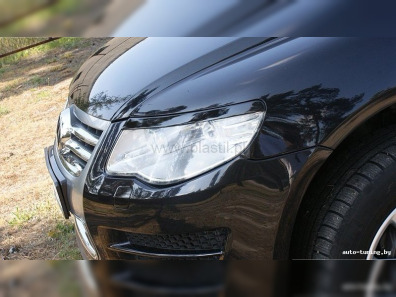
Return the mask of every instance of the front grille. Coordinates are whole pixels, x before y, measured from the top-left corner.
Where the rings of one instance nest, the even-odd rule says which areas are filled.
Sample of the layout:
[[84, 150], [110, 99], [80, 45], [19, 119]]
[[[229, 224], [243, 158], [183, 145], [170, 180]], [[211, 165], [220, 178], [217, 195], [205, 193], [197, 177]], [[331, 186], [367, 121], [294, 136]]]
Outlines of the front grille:
[[61, 114], [59, 118], [57, 132], [57, 144], [59, 157], [67, 171], [75, 176], [79, 176], [91, 157], [93, 151], [98, 142], [100, 137], [103, 132], [103, 128], [107, 126], [107, 122], [94, 118], [84, 113], [73, 105], [72, 107], [65, 109]]

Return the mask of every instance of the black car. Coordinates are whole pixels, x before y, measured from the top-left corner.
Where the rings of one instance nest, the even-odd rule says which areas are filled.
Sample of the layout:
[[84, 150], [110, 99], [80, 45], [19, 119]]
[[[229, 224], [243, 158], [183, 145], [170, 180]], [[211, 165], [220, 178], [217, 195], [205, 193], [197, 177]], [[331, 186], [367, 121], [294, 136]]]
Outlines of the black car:
[[356, 258], [395, 258], [396, 249], [396, 39], [314, 38], [115, 38], [95, 53], [85, 62], [72, 81], [67, 105], [60, 115], [55, 144], [45, 150], [47, 165], [55, 186], [58, 201], [66, 218], [74, 217], [77, 236], [84, 257], [91, 259], [177, 259]]

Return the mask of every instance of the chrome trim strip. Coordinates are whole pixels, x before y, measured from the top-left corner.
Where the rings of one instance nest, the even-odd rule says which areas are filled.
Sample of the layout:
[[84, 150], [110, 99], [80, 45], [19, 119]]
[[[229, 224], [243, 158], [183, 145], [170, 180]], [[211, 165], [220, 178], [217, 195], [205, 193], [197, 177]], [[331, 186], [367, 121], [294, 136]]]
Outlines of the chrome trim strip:
[[75, 116], [83, 123], [95, 129], [104, 131], [109, 127], [110, 123], [110, 121], [103, 120], [89, 115], [81, 110], [77, 107], [77, 106], [73, 105], [69, 108], [71, 108]]
[[150, 253], [131, 248], [129, 248], [130, 244], [131, 243], [127, 242], [123, 243], [110, 245], [109, 249], [116, 252], [122, 252], [126, 253], [145, 257], [156, 258], [172, 258], [176, 259], [185, 258], [196, 258], [215, 257], [219, 257], [220, 260], [222, 260], [224, 256], [224, 252], [220, 251], [194, 254], [193, 253], [189, 254], [176, 254], [154, 253]]
[[80, 176], [81, 173], [83, 169], [80, 164], [76, 163], [74, 164], [70, 163], [64, 159], [64, 157], [60, 154], [58, 154], [58, 156], [62, 164], [66, 169], [68, 172], [75, 176]]
[[83, 148], [78, 143], [71, 139], [70, 139], [63, 145], [67, 148], [74, 153], [79, 157], [85, 161], [87, 162], [91, 156], [91, 153]]
[[74, 216], [75, 224], [77, 231], [78, 232], [76, 232], [89, 255], [94, 259], [98, 259], [99, 258], [95, 248], [92, 241], [91, 237], [84, 221], [80, 218], [76, 216]]
[[71, 129], [71, 133], [77, 137], [84, 142], [92, 146], [96, 146], [96, 145], [98, 142], [98, 138], [93, 135], [87, 131], [81, 128], [77, 127], [72, 127]]

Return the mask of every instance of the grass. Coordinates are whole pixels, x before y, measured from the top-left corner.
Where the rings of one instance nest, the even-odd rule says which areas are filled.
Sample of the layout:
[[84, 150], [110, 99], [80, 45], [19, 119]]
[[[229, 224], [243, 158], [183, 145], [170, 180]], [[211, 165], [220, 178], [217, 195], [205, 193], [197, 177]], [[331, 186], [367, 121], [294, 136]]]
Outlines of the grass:
[[61, 239], [71, 234], [74, 235], [74, 228], [73, 224], [61, 222], [58, 222], [55, 227], [55, 228], [50, 230], [48, 233], [49, 237], [53, 238], [54, 239]]
[[[12, 218], [8, 221], [9, 225], [14, 226], [21, 227], [19, 228], [25, 227], [28, 222], [32, 220], [40, 221], [42, 217], [48, 216], [49, 215], [55, 218], [59, 217], [57, 216], [57, 210], [53, 208], [53, 205], [48, 198], [48, 200], [42, 200], [44, 201], [39, 200], [32, 205], [25, 206], [24, 208], [16, 207], [16, 210], [12, 212]], [[50, 196], [51, 194], [47, 195]], [[50, 198], [52, 197], [47, 197]]]
[[51, 92], [48, 90], [41, 90], [37, 93], [36, 93], [35, 97], [35, 101], [37, 102], [42, 100], [46, 100], [50, 99], [51, 95]]
[[[84, 38], [64, 37], [42, 45], [23, 51], [17, 53], [0, 59], [0, 65], [4, 66], [7, 65], [16, 63], [27, 57], [29, 57], [40, 54], [45, 53], [51, 50], [56, 49], [62, 48], [64, 50], [69, 51], [77, 48], [86, 47], [89, 45]], [[49, 57], [50, 61], [56, 61], [56, 57]], [[44, 38], [37, 38], [37, 42], [41, 41]], [[66, 55], [72, 55], [71, 53], [67, 54], [67, 52], [62, 55], [68, 54]]]
[[2, 106], [0, 106], [0, 117], [4, 115], [6, 115], [10, 113], [9, 109], [6, 108]]
[[26, 223], [33, 218], [34, 215], [32, 213], [23, 211], [21, 210], [17, 207], [15, 212], [13, 212], [13, 216], [14, 216], [8, 223], [13, 226], [17, 226], [21, 227], [22, 225]]
[[46, 83], [47, 79], [45, 77], [41, 77], [41, 76], [36, 75], [32, 77], [28, 82], [28, 83], [34, 87], [41, 86], [39, 85], [44, 85]]
[[79, 251], [75, 246], [74, 241], [75, 243], [75, 233], [74, 226], [71, 222], [65, 221], [59, 221], [55, 226], [55, 228], [51, 229], [48, 233], [49, 237], [59, 242], [60, 248], [58, 254], [59, 258], [66, 259], [71, 259], [76, 260], [81, 259], [81, 255]]
[[[51, 179], [48, 174], [44, 159], [43, 149], [53, 144], [58, 116], [64, 106], [68, 93], [68, 88], [73, 76], [83, 62], [109, 39], [100, 39], [90, 40], [65, 38], [44, 47], [20, 55], [14, 59], [8, 59], [7, 65], [1, 68], [0, 87], [0, 130], [2, 134], [0, 150], [0, 258], [11, 259], [81, 259], [75, 238], [75, 233], [71, 222], [64, 219], [53, 196]], [[74, 52], [72, 63], [67, 59], [69, 50]], [[12, 254], [7, 253], [11, 247], [17, 247], [17, 252]]]
[[65, 53], [64, 53], [62, 57], [66, 59], [72, 59], [73, 57], [73, 53], [69, 51]]
[[55, 57], [51, 57], [47, 59], [44, 61], [48, 64], [54, 63], [58, 61], [59, 60]]
[[15, 227], [19, 230], [25, 229], [29, 229], [30, 225], [39, 224], [41, 220], [45, 220], [51, 216], [55, 224], [51, 224], [47, 234], [42, 234], [46, 239], [51, 241], [57, 248], [57, 252], [54, 258], [73, 260], [81, 259], [81, 255], [75, 243], [75, 235], [74, 224], [59, 217], [58, 210], [49, 199], [45, 201], [40, 201], [31, 207], [26, 207], [22, 209], [18, 207], [12, 213], [12, 218], [7, 222], [11, 227]]
[[53, 241], [57, 248], [57, 254], [54, 256], [61, 259], [76, 260], [81, 259], [81, 255], [75, 243], [75, 237], [74, 224], [68, 221], [59, 218], [58, 211], [49, 200], [39, 202], [31, 207], [29, 207], [22, 209], [18, 207], [12, 213], [12, 218], [8, 222], [9, 226], [16, 227], [20, 230], [28, 228], [30, 224], [38, 224], [44, 217], [44, 221], [47, 216], [52, 216], [56, 223], [52, 225], [46, 235], [49, 240]]

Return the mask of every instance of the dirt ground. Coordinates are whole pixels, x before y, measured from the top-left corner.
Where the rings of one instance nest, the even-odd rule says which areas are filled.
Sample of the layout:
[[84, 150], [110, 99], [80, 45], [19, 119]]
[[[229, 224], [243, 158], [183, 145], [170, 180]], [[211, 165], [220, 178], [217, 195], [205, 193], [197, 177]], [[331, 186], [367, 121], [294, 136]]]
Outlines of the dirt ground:
[[74, 230], [71, 221], [64, 220], [53, 196], [51, 181], [46, 168], [43, 149], [53, 143], [58, 116], [65, 104], [68, 93], [68, 87], [73, 76], [80, 66], [92, 53], [109, 40], [109, 38], [77, 39], [66, 42], [59, 42], [59, 46], [33, 53], [7, 65], [3, 65], [0, 69], [0, 251], [0, 259], [81, 259], [76, 245]]
[[79, 268], [82, 261], [27, 261], [4, 261], [0, 262], [0, 296], [9, 297], [24, 297], [35, 296], [58, 297], [75, 297], [90, 296], [83, 293], [84, 276]]

